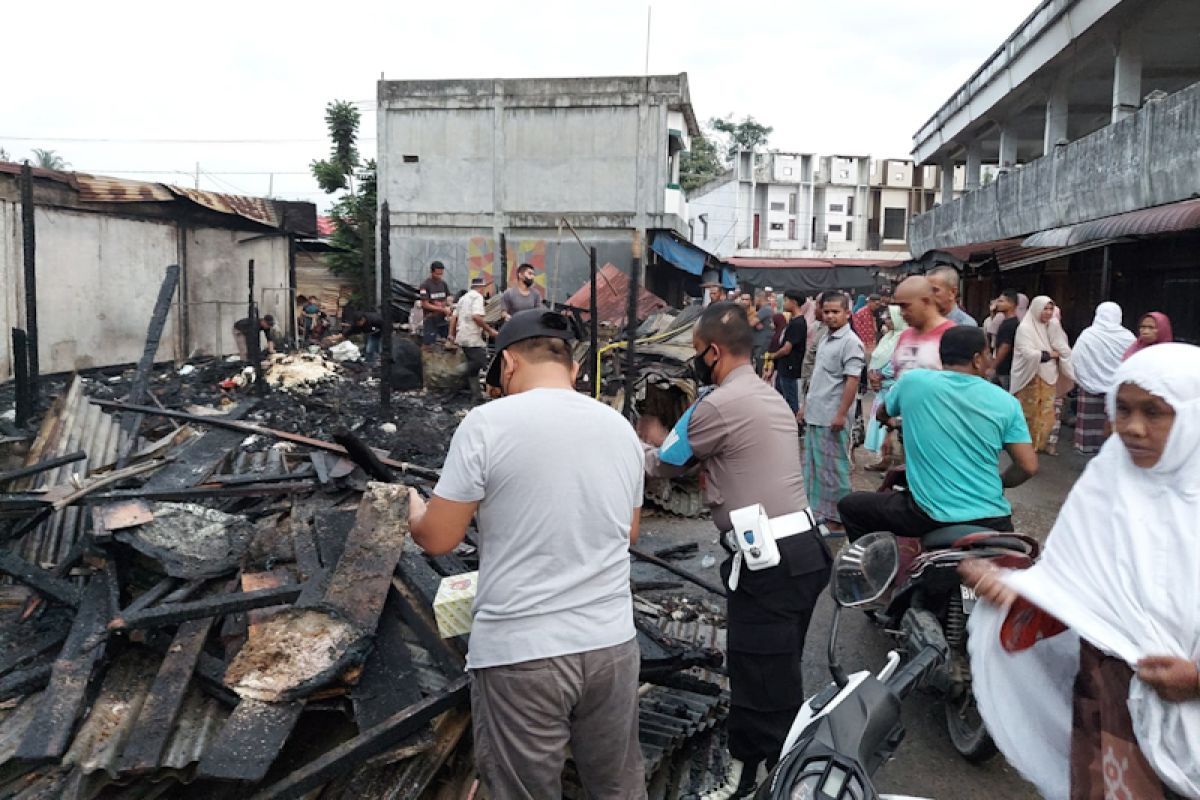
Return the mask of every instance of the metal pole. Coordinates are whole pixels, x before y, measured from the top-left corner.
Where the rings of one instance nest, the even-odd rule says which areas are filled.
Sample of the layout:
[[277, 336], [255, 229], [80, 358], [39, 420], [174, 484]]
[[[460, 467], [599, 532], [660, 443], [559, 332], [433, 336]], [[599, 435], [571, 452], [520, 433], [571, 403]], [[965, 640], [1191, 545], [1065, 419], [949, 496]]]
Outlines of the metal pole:
[[499, 265], [500, 269], [499, 286], [501, 293], [507, 289], [507, 276], [508, 272], [507, 261], [507, 248], [506, 235], [502, 232], [499, 236]]
[[380, 385], [380, 406], [385, 411], [390, 409], [392, 390], [392, 345], [393, 329], [392, 288], [390, 254], [390, 222], [388, 201], [384, 201], [381, 208], [379, 225], [380, 243], [380, 301], [382, 325]]
[[36, 247], [32, 167], [27, 159], [23, 164], [21, 172], [22, 233], [25, 301], [25, 333], [27, 342], [29, 395], [31, 403], [36, 405], [39, 398], [39, 384], [40, 372], [37, 309]]
[[15, 422], [18, 427], [24, 427], [32, 415], [32, 400], [29, 383], [28, 347], [26, 332], [18, 328], [12, 328], [11, 334], [15, 388]]
[[596, 248], [592, 245], [589, 249], [589, 270], [590, 278], [589, 301], [589, 311], [590, 365], [591, 377], [590, 388], [594, 396], [598, 389], [600, 377], [597, 354], [599, 350], [598, 341], [598, 293], [597, 254]]
[[624, 375], [624, 393], [623, 414], [627, 419], [632, 416], [634, 387], [636, 380], [636, 336], [638, 324], [637, 316], [640, 282], [641, 260], [641, 246], [640, 237], [635, 230], [633, 244], [633, 255], [630, 268], [626, 326], [626, 334], [627, 342]]

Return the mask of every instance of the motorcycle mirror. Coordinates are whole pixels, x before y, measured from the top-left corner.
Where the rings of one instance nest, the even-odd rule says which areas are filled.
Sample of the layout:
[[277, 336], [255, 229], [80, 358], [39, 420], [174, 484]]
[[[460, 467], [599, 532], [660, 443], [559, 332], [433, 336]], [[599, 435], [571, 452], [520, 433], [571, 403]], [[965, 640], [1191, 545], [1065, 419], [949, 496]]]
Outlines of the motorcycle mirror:
[[846, 544], [836, 557], [833, 566], [832, 594], [838, 605], [851, 608], [861, 608], [875, 603], [889, 588], [899, 568], [899, 552], [895, 537], [890, 532], [875, 532]]

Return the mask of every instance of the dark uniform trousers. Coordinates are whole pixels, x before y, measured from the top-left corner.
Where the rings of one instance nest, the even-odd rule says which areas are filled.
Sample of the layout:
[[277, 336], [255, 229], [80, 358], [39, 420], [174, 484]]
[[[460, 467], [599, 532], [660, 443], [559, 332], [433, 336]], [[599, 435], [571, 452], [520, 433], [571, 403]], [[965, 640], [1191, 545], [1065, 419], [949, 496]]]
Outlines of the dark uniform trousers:
[[[813, 609], [831, 574], [831, 557], [815, 530], [778, 540], [782, 563], [771, 569], [752, 571], [742, 565], [737, 589], [727, 595], [727, 671], [732, 691], [731, 708], [728, 720], [729, 747], [732, 757], [751, 765], [765, 760], [770, 767], [775, 763], [795, 717], [805, 700], [800, 662]], [[721, 565], [721, 575], [727, 588], [732, 556]]]

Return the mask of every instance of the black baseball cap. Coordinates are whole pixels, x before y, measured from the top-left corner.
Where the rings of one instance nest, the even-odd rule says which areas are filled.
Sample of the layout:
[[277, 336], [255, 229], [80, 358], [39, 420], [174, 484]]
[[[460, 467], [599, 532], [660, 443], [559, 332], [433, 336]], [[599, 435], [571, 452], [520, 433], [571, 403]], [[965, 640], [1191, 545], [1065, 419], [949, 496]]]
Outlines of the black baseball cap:
[[502, 326], [496, 341], [496, 352], [485, 376], [485, 383], [490, 386], [500, 386], [501, 355], [508, 346], [521, 341], [536, 338], [556, 338], [571, 343], [576, 338], [574, 330], [569, 319], [560, 313], [543, 309], [531, 309], [516, 313]]

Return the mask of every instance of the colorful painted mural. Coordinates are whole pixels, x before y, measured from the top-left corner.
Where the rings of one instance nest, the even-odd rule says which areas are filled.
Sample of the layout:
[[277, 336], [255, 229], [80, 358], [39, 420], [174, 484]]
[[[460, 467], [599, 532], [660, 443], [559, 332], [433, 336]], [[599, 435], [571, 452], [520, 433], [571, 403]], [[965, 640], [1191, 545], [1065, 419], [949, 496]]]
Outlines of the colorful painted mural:
[[[508, 286], [516, 282], [516, 271], [520, 264], [528, 263], [535, 268], [535, 285], [545, 297], [547, 289], [546, 264], [546, 241], [542, 239], [515, 240], [507, 239], [507, 250]], [[472, 237], [468, 243], [468, 282], [481, 274], [490, 282], [494, 282], [497, 276], [496, 253], [496, 243], [491, 237]]]
[[468, 283], [475, 278], [482, 275], [490, 282], [494, 282], [495, 256], [495, 245], [492, 239], [488, 237], [472, 237], [468, 243]]

